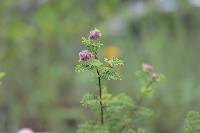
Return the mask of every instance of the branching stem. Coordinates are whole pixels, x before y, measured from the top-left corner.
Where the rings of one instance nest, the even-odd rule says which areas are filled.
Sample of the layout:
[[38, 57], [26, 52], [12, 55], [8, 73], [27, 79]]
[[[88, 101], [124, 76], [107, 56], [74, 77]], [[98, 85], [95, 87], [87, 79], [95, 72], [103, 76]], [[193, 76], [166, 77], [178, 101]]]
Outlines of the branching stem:
[[[143, 92], [142, 94], [137, 101], [136, 104], [139, 106], [142, 102], [145, 96], [145, 94]], [[152, 87], [152, 85], [154, 82], [154, 80], [150, 80], [152, 81], [148, 82], [144, 89], [148, 89], [151, 85]]]

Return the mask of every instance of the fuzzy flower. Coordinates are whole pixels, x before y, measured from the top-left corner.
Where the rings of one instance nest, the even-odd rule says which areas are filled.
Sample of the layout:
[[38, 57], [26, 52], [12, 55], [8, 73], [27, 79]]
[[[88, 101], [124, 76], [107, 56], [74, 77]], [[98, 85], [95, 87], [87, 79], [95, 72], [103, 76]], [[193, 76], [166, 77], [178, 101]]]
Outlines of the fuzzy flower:
[[91, 54], [88, 50], [84, 50], [79, 53], [80, 61], [85, 61], [89, 60], [92, 56], [92, 52]]
[[154, 81], [158, 79], [158, 75], [156, 73], [152, 73], [151, 78], [153, 79], [151, 80], [155, 80]]
[[102, 34], [98, 29], [94, 29], [96, 30], [90, 31], [89, 38], [93, 40], [95, 40], [99, 39], [102, 35]]
[[17, 133], [34, 133], [32, 129], [28, 128], [24, 128], [20, 129]]
[[143, 71], [146, 72], [152, 72], [153, 70], [153, 69], [152, 65], [148, 64], [143, 64]]

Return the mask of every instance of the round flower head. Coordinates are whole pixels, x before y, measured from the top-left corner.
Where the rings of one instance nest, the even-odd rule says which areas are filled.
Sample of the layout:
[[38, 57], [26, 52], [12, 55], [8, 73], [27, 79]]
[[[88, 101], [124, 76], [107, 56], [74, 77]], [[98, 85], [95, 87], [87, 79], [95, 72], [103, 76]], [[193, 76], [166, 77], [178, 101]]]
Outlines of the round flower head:
[[96, 30], [90, 31], [89, 38], [93, 40], [95, 40], [99, 39], [102, 35], [102, 34], [98, 29], [94, 29]]
[[158, 75], [156, 73], [152, 73], [151, 78], [153, 79], [151, 80], [155, 80], [154, 81], [158, 79]]
[[92, 54], [88, 51], [86, 50], [84, 50], [79, 53], [80, 61], [85, 61], [89, 60], [92, 56]]
[[29, 128], [24, 128], [20, 129], [17, 133], [34, 133], [33, 130], [32, 130]]
[[143, 71], [146, 72], [152, 72], [153, 70], [153, 69], [152, 65], [148, 64], [143, 64]]

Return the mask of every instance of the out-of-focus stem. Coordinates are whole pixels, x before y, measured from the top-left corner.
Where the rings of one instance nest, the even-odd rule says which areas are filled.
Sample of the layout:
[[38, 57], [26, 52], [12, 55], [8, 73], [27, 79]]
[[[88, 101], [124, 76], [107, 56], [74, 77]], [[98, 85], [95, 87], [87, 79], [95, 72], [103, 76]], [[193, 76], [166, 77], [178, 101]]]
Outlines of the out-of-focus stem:
[[[145, 96], [145, 94], [143, 92], [142, 94], [139, 98], [136, 103], [137, 103], [138, 106], [141, 104]], [[148, 89], [154, 82], [154, 80], [150, 80], [152, 81], [148, 82], [144, 89]]]
[[[142, 94], [137, 101], [136, 104], [138, 106], [141, 104], [145, 96], [145, 95], [143, 92]], [[150, 80], [152, 81], [148, 82], [144, 89], [148, 89], [154, 82], [154, 80]], [[132, 112], [132, 116], [134, 116], [134, 115], [138, 109], [139, 108], [134, 108]], [[126, 127], [127, 126], [123, 126], [120, 130], [121, 133]]]

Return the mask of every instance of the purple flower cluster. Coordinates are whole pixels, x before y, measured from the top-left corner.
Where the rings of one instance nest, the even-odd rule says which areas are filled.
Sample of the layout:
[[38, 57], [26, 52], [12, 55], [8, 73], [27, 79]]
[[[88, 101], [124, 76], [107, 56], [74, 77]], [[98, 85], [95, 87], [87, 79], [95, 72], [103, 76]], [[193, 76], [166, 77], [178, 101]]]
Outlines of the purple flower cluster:
[[87, 50], [83, 50], [79, 53], [80, 61], [87, 61], [92, 57], [92, 53], [91, 53]]
[[95, 29], [96, 30], [90, 31], [89, 38], [93, 40], [95, 40], [99, 39], [102, 35], [102, 34], [99, 30]]
[[[87, 50], [83, 50], [79, 53], [80, 61], [89, 61], [87, 60], [91, 59], [92, 55], [92, 53]], [[95, 40], [99, 39], [102, 35], [102, 33], [97, 29], [92, 30], [94, 31], [90, 31], [89, 36], [89, 37], [91, 40]]]

